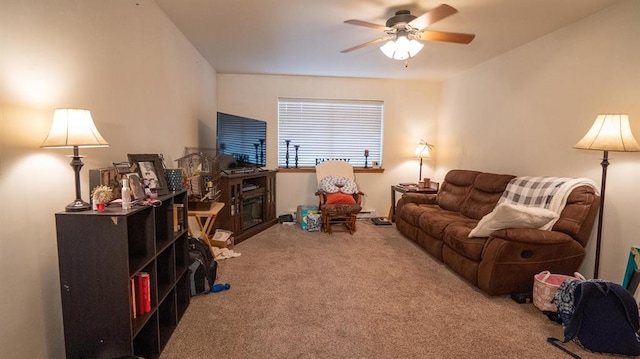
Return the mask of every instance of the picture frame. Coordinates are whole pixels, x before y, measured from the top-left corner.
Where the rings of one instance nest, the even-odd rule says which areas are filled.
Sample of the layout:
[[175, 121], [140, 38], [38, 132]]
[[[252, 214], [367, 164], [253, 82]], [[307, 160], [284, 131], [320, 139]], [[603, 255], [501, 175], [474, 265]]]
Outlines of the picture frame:
[[95, 187], [101, 185], [108, 186], [112, 191], [114, 199], [121, 198], [122, 175], [116, 171], [116, 169], [112, 167], [107, 167], [103, 168], [89, 169], [89, 187], [90, 191], [89, 195], [91, 196], [91, 193]]
[[144, 187], [156, 192], [159, 195], [165, 195], [169, 193], [168, 185], [165, 177], [162, 159], [159, 154], [128, 154], [128, 159], [132, 166], [132, 172], [138, 175]]
[[113, 162], [113, 165], [115, 169], [118, 174], [123, 175], [131, 173], [131, 164], [132, 163], [124, 161], [126, 162]]
[[129, 187], [131, 190], [132, 195], [134, 200], [143, 200], [147, 197], [140, 178], [137, 173], [131, 173], [126, 175], [129, 183]]

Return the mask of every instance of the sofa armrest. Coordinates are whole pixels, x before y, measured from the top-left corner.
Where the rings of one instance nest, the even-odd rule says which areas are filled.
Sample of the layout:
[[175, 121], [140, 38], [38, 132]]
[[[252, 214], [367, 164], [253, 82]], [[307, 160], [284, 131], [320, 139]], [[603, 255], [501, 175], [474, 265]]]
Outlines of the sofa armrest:
[[491, 295], [505, 294], [517, 292], [524, 292], [532, 290], [533, 282], [533, 276], [541, 271], [548, 270], [554, 273], [571, 274], [577, 271], [585, 255], [585, 250], [579, 242], [562, 232], [533, 229], [502, 229], [492, 233], [483, 248], [482, 257], [478, 270], [478, 287]]
[[495, 230], [490, 236], [490, 240], [493, 238], [497, 238], [512, 242], [517, 242], [523, 244], [528, 244], [543, 245], [556, 244], [570, 242], [574, 242], [573, 238], [566, 234], [561, 232], [526, 228], [511, 228], [507, 229]]

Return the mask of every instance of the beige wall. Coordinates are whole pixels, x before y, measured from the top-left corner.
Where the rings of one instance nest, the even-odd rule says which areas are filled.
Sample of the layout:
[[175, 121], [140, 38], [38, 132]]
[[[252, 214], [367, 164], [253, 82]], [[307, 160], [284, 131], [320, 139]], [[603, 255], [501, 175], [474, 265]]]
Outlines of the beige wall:
[[[599, 113], [622, 112], [630, 115], [636, 138], [640, 140], [640, 49], [637, 45], [640, 34], [640, 1], [629, 0], [483, 64], [445, 83], [441, 111], [438, 123], [438, 178], [451, 168], [467, 168], [520, 175], [538, 175], [588, 177], [600, 184], [602, 152], [578, 150], [571, 148], [587, 131]], [[603, 241], [601, 256], [600, 277], [621, 282], [630, 246], [639, 244], [640, 223], [637, 214], [640, 208], [640, 153], [610, 153], [610, 165], [608, 169]], [[592, 275], [596, 238], [592, 238], [588, 247], [589, 253], [581, 271], [586, 275]]]
[[85, 165], [81, 175], [83, 198], [88, 201], [88, 169], [108, 166], [114, 161], [126, 160], [127, 153], [163, 153], [171, 166], [186, 146], [213, 146], [216, 108], [215, 72], [152, 1], [77, 1], [73, 0], [31, 1], [0, 0], [0, 165], [0, 194], [3, 204], [0, 208], [0, 285], [0, 358], [62, 358], [64, 351], [54, 215], [74, 198], [73, 172], [66, 157], [72, 150], [46, 150], [38, 148], [48, 133], [54, 107], [81, 107], [91, 110], [98, 129], [112, 146], [106, 149], [82, 149]]
[[[367, 210], [375, 210], [381, 216], [387, 216], [390, 204], [390, 185], [399, 182], [417, 181], [419, 174], [419, 161], [411, 158], [420, 138], [432, 142], [436, 135], [436, 121], [440, 96], [440, 83], [434, 82], [292, 76], [217, 74], [218, 106], [219, 111], [263, 120], [267, 121], [267, 168], [272, 169], [277, 168], [277, 97], [328, 98], [367, 99], [384, 100], [384, 125], [383, 160], [384, 174], [355, 174], [362, 191], [366, 194], [363, 207]], [[291, 213], [300, 204], [317, 204], [317, 200], [313, 195], [316, 189], [315, 173], [277, 173], [277, 214]], [[435, 162], [425, 161], [423, 169], [423, 178], [432, 175]], [[358, 133], [353, 133], [353, 140], [358, 141]], [[398, 61], [397, 66], [404, 66]]]

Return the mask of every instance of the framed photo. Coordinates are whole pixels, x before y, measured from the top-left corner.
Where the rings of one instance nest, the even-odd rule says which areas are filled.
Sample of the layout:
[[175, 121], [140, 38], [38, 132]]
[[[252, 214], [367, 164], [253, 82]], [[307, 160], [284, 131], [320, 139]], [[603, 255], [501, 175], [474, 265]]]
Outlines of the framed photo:
[[129, 187], [131, 190], [134, 200], [143, 200], [147, 197], [140, 178], [138, 174], [134, 173], [126, 175], [129, 183]]
[[128, 154], [128, 159], [132, 166], [132, 172], [137, 173], [139, 176], [144, 188], [147, 188], [152, 191], [156, 191], [158, 195], [164, 195], [169, 193], [168, 187], [161, 158], [158, 154]]
[[115, 199], [121, 197], [122, 178], [123, 178], [121, 174], [117, 173], [116, 169], [112, 167], [106, 167], [108, 168], [89, 169], [89, 187], [92, 192], [96, 186], [103, 185], [107, 186], [111, 188]]
[[131, 163], [127, 162], [117, 162], [119, 163], [114, 162], [113, 164], [115, 169], [118, 174], [122, 175], [127, 174], [132, 172], [131, 169]]

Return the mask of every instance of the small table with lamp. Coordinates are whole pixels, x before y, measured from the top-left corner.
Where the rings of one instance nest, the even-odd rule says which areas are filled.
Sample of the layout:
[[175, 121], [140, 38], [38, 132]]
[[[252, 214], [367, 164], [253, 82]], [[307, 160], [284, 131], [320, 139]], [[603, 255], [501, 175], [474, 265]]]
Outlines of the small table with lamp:
[[439, 183], [431, 181], [431, 187], [420, 187], [414, 184], [401, 184], [391, 185], [391, 206], [388, 217], [392, 222], [395, 222], [396, 206], [396, 191], [403, 194], [408, 193], [436, 194], [437, 194], [438, 190]]

